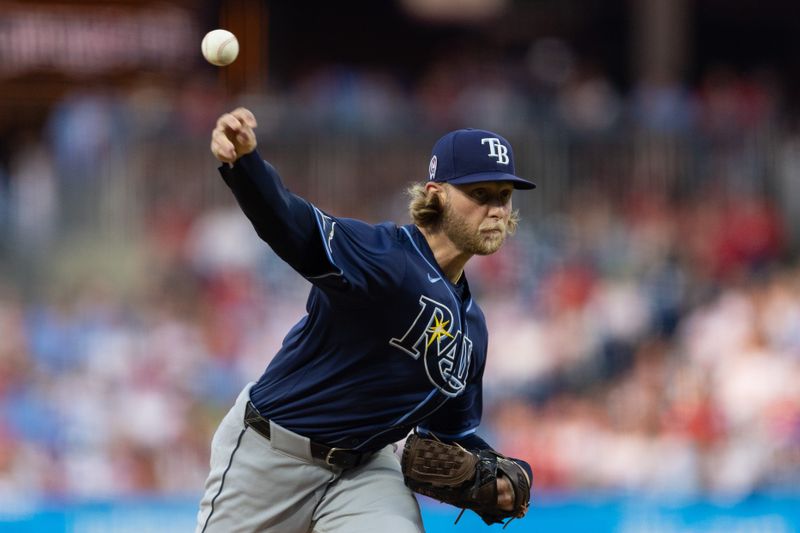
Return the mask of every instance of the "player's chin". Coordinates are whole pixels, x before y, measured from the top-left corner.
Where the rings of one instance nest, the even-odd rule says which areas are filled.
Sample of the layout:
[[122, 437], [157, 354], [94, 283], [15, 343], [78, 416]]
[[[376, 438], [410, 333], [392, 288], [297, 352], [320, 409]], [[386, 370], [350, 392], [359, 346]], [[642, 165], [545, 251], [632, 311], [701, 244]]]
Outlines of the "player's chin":
[[505, 241], [507, 234], [504, 230], [495, 230], [491, 231], [480, 232], [480, 241], [476, 247], [475, 253], [478, 255], [491, 255], [501, 248]]

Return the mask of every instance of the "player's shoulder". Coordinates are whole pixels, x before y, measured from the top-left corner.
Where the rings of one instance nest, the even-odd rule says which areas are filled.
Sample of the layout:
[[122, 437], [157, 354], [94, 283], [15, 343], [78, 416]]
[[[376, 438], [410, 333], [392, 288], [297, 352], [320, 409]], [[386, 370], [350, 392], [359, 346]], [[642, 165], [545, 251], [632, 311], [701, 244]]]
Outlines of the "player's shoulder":
[[333, 220], [344, 228], [353, 233], [366, 235], [370, 234], [374, 234], [386, 237], [395, 237], [399, 228], [394, 222], [388, 221], [374, 224], [358, 219], [342, 217], [334, 217]]

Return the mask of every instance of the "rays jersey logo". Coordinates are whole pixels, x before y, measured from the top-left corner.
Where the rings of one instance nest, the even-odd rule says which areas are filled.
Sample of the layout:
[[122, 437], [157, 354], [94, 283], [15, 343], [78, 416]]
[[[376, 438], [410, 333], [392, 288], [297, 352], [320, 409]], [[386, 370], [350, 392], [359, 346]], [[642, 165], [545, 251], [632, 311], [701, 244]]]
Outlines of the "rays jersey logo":
[[447, 396], [456, 396], [465, 388], [469, 372], [472, 350], [472, 341], [460, 331], [453, 331], [453, 315], [448, 307], [424, 295], [420, 299], [421, 310], [402, 338], [392, 338], [389, 343], [417, 360], [422, 355], [427, 374], [431, 382]]

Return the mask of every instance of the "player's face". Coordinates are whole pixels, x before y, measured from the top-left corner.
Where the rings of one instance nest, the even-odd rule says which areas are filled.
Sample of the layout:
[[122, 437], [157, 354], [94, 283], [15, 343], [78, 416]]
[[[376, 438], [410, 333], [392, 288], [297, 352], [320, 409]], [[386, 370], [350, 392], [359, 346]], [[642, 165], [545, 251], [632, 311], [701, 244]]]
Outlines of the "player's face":
[[512, 199], [513, 187], [510, 183], [493, 181], [464, 185], [452, 185], [448, 187], [448, 194], [442, 221], [442, 228], [452, 242], [462, 251], [470, 254], [487, 255], [494, 253], [501, 247], [507, 237], [508, 223], [512, 209]]

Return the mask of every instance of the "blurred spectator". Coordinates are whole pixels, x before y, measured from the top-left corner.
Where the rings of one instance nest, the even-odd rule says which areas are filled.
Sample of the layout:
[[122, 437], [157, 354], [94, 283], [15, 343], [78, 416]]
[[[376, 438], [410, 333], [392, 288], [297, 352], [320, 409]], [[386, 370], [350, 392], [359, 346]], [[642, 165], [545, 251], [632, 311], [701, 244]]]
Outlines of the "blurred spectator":
[[599, 70], [588, 67], [583, 67], [574, 73], [561, 88], [558, 97], [558, 105], [559, 113], [566, 126], [576, 132], [585, 134], [598, 133], [610, 130], [617, 122], [621, 113], [621, 101], [610, 81]]
[[9, 168], [10, 184], [8, 192], [8, 207], [11, 215], [10, 219], [11, 237], [17, 254], [21, 257], [42, 260], [41, 255], [57, 237], [55, 232], [58, 221], [58, 195], [56, 178], [51, 154], [47, 148], [30, 132], [21, 136], [20, 148], [15, 152]]
[[631, 104], [634, 123], [645, 129], [660, 133], [676, 133], [688, 131], [693, 124], [695, 110], [692, 104], [689, 92], [679, 80], [651, 78], [639, 80], [631, 98]]

